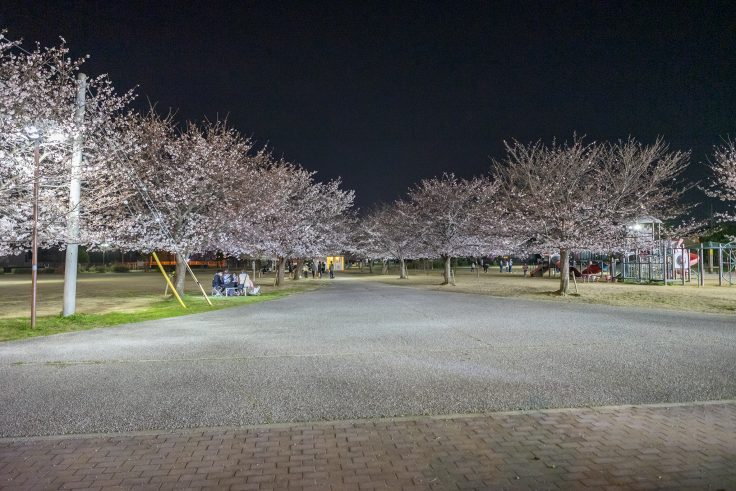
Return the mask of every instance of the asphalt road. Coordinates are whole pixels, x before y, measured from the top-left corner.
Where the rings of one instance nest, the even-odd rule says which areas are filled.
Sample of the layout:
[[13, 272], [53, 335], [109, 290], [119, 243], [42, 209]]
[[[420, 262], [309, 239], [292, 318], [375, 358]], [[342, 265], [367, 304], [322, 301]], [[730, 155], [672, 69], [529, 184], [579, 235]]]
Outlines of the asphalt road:
[[495, 410], [711, 400], [736, 398], [736, 317], [540, 302], [418, 290], [339, 278], [330, 287], [265, 303], [190, 316], [0, 344], [0, 437], [121, 431], [411, 415], [465, 413]]

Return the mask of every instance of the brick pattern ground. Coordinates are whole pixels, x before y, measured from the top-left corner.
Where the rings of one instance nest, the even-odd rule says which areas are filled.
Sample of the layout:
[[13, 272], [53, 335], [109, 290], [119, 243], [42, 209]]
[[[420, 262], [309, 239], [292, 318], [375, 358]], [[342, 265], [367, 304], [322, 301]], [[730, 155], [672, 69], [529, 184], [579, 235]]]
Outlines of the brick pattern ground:
[[154, 433], [8, 439], [0, 441], [0, 489], [219, 489], [242, 490], [274, 489], [355, 490], [382, 489], [418, 490], [453, 489], [565, 489], [588, 488], [623, 489], [736, 489], [736, 401], [699, 404], [575, 409], [460, 416], [404, 418], [373, 421], [333, 422], [190, 430]]

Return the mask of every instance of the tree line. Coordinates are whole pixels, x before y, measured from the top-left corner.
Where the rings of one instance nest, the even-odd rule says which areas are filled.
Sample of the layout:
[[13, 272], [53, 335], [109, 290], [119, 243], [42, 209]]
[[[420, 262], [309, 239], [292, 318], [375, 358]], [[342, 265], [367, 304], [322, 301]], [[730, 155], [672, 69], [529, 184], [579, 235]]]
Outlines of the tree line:
[[[617, 142], [588, 142], [575, 135], [568, 141], [508, 142], [503, 158], [492, 161], [488, 174], [464, 180], [451, 173], [418, 182], [402, 198], [358, 216], [353, 207], [354, 191], [342, 189], [340, 179], [319, 182], [314, 172], [280, 158], [222, 121], [178, 122], [172, 113], [161, 114], [153, 107], [143, 113], [130, 109], [135, 92], [118, 93], [105, 75], [88, 79], [83, 122], [74, 119], [83, 59], [71, 59], [66, 43], [25, 51], [19, 42], [0, 38], [0, 256], [29, 248], [33, 202], [38, 204], [39, 245], [63, 248], [70, 240], [68, 218], [73, 207], [79, 211], [79, 236], [72, 239], [93, 249], [105, 243], [125, 250], [164, 250], [177, 254], [177, 289], [183, 290], [186, 262], [192, 253], [211, 252], [277, 258], [277, 284], [282, 284], [287, 257], [298, 261], [347, 250], [361, 257], [379, 259], [397, 259], [404, 278], [407, 258], [442, 258], [445, 284], [451, 282], [451, 260], [457, 257], [557, 250], [561, 260], [560, 294], [568, 292], [568, 255], [576, 249], [615, 252], [624, 244], [627, 224], [642, 216], [654, 216], [664, 221], [686, 218], [690, 207], [683, 202], [683, 194], [694, 185], [682, 178], [691, 158], [689, 152], [672, 151], [662, 139], [646, 145], [632, 138]], [[736, 202], [736, 145], [730, 140], [715, 148], [711, 160], [712, 178], [704, 189], [709, 196], [731, 203]], [[82, 192], [79, 204], [69, 201], [71, 142], [82, 147]], [[682, 234], [694, 225], [690, 222], [670, 229], [672, 235]], [[722, 220], [734, 220], [734, 211], [721, 214]], [[38, 199], [33, 199], [34, 182], [38, 184]]]
[[[452, 174], [423, 180], [408, 191], [405, 197], [370, 211], [355, 234], [353, 242], [357, 254], [376, 259], [394, 259], [399, 262], [401, 279], [406, 277], [405, 260], [419, 258], [441, 258], [444, 264], [443, 285], [451, 282], [451, 259], [457, 257], [554, 252], [560, 256], [560, 294], [567, 294], [569, 286], [569, 259], [572, 251], [585, 250], [611, 254], [623, 252], [630, 225], [642, 217], [654, 217], [668, 224], [662, 230], [664, 236], [681, 237], [696, 231], [700, 224], [687, 216], [693, 206], [683, 200], [684, 193], [696, 185], [683, 179], [683, 173], [690, 162], [690, 152], [672, 151], [661, 138], [648, 146], [632, 138], [616, 142], [587, 142], [574, 135], [570, 142], [508, 142], [504, 158], [493, 161], [487, 174], [470, 179], [461, 179]], [[736, 200], [736, 146], [730, 141], [715, 149], [711, 167], [714, 176], [704, 189], [708, 195], [733, 204]], [[735, 220], [733, 211], [720, 214], [721, 220]]]
[[[221, 121], [177, 122], [172, 114], [159, 114], [154, 107], [143, 113], [129, 109], [135, 93], [118, 94], [106, 75], [87, 80], [84, 120], [81, 124], [74, 119], [79, 82], [77, 78], [85, 59], [71, 59], [66, 44], [25, 51], [19, 42], [0, 37], [0, 256], [29, 248], [34, 201], [38, 207], [39, 246], [63, 248], [72, 239], [93, 249], [103, 244], [127, 250], [164, 250], [176, 254], [177, 289], [183, 291], [186, 261], [191, 254], [215, 250], [228, 254], [277, 257], [277, 283], [283, 281], [285, 258], [322, 256], [344, 247], [347, 227], [340, 225], [352, 207], [354, 192], [342, 188], [340, 179], [319, 182], [314, 172], [280, 158]], [[82, 141], [82, 194], [78, 204], [69, 201], [72, 141]], [[68, 218], [73, 208], [79, 209], [79, 237], [69, 238]], [[34, 182], [38, 184], [38, 199], [33, 198]], [[38, 167], [34, 142], [39, 142]]]

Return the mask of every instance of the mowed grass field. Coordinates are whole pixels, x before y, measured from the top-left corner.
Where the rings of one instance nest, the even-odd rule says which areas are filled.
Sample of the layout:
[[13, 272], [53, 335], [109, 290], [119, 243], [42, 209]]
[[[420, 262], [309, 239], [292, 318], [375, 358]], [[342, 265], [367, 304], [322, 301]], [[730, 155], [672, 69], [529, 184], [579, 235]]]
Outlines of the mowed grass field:
[[[77, 287], [77, 315], [70, 318], [61, 318], [63, 295], [63, 275], [51, 274], [39, 275], [37, 308], [38, 326], [36, 330], [30, 330], [31, 275], [0, 274], [0, 341], [42, 335], [183, 315], [273, 299], [300, 292], [318, 288], [328, 280], [301, 279], [297, 281], [287, 279], [284, 286], [277, 288], [273, 286], [273, 276], [256, 278], [255, 284], [262, 287], [261, 295], [245, 297], [211, 297], [212, 307], [207, 304], [193, 280], [188, 276], [185, 288], [187, 309], [183, 309], [171, 295], [164, 296], [166, 282], [158, 271], [145, 272], [115, 273], [79, 273]], [[209, 295], [213, 270], [194, 272]]]
[[718, 274], [706, 275], [706, 285], [698, 288], [695, 278], [684, 286], [678, 283], [669, 285], [595, 282], [586, 284], [577, 279], [577, 295], [572, 280], [570, 286], [571, 295], [561, 297], [555, 293], [559, 286], [559, 277], [523, 277], [520, 266], [512, 273], [500, 273], [496, 265], [487, 272], [471, 273], [468, 268], [458, 268], [455, 276], [457, 285], [439, 285], [442, 281], [441, 271], [436, 269], [429, 271], [409, 269], [409, 279], [399, 279], [397, 269], [393, 268], [385, 275], [377, 274], [381, 267], [374, 267], [374, 274], [369, 274], [367, 268], [349, 270], [345, 274], [356, 279], [417, 288], [508, 297], [513, 297], [560, 302], [606, 304], [606, 305], [681, 310], [723, 314], [736, 313], [736, 286], [717, 286]]

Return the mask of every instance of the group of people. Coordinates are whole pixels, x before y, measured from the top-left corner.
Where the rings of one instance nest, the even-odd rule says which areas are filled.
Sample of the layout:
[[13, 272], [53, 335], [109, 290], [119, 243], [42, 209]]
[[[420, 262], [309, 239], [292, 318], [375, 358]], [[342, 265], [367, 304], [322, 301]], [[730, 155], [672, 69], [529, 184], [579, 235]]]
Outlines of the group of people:
[[235, 296], [256, 295], [260, 295], [260, 287], [256, 287], [247, 272], [243, 269], [239, 274], [231, 273], [228, 269], [216, 271], [212, 283], [212, 294], [218, 296]]
[[[498, 262], [499, 266], [499, 272], [502, 273], [506, 272], [511, 273], [513, 272], [513, 259], [511, 258], [505, 259], [500, 257]], [[471, 262], [470, 269], [471, 272], [475, 272], [476, 268], [482, 267], [484, 272], [487, 273], [489, 268], [489, 263], [485, 261], [482, 261], [479, 267], [475, 262]], [[529, 269], [527, 264], [525, 261], [522, 268], [524, 276], [526, 276]]]
[[[333, 262], [329, 262], [329, 266], [326, 266], [324, 262], [320, 261], [319, 261], [317, 265], [317, 269], [320, 279], [327, 271], [329, 274], [329, 278], [334, 278], [334, 267]], [[313, 270], [313, 278], [314, 276], [314, 268]]]
[[501, 258], [499, 262], [499, 266], [500, 270], [501, 273], [505, 272], [512, 273], [513, 271], [513, 260], [514, 259], [510, 258], [507, 260]]
[[[305, 263], [302, 268], [302, 272], [298, 272], [295, 274], [302, 274], [304, 278], [308, 278], [310, 273], [313, 278], [317, 277], [322, 278], [325, 273], [329, 273], [330, 279], [334, 278], [334, 267], [333, 262], [329, 262], [329, 266], [319, 260], [316, 264], [314, 263], [309, 264]], [[292, 267], [291, 263], [288, 268], [289, 273], [292, 273]]]
[[[512, 273], [513, 271], [513, 259], [509, 258], [508, 260], [501, 258], [499, 260], [499, 267], [501, 273], [505, 272]], [[484, 272], [488, 272], [489, 263], [484, 261], [483, 260], [481, 266]], [[472, 262], [470, 266], [470, 271], [473, 272], [476, 270], [477, 266], [475, 262]]]

